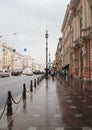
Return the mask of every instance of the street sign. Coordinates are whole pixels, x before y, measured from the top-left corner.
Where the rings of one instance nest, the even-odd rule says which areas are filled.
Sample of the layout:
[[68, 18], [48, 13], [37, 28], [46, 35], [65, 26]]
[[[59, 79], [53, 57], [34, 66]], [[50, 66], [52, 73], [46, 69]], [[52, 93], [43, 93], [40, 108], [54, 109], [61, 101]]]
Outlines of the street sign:
[[24, 51], [27, 51], [27, 48], [24, 48]]
[[13, 49], [13, 52], [16, 52], [16, 49]]

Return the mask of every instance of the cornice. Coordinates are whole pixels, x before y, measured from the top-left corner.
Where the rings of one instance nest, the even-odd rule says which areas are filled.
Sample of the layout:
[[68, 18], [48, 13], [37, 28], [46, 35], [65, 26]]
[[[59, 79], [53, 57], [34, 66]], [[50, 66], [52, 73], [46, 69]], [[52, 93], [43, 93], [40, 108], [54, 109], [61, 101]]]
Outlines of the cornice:
[[88, 2], [90, 5], [91, 7], [92, 5], [92, 0], [88, 0]]
[[76, 10], [77, 9], [80, 2], [80, 0], [71, 0], [70, 5], [70, 9], [72, 10]]
[[70, 5], [68, 3], [65, 15], [62, 26], [61, 31], [62, 32], [63, 31], [67, 21], [70, 11]]

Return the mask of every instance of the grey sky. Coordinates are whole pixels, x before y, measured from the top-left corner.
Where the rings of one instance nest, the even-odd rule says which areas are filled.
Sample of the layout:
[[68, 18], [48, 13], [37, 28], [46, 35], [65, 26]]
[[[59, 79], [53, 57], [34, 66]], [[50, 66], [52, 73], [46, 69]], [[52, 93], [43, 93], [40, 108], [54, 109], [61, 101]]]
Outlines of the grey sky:
[[[0, 0], [0, 35], [4, 35], [1, 40], [2, 42], [6, 42], [10, 47], [15, 48], [16, 48], [17, 52], [21, 53], [22, 54], [28, 54], [32, 57], [38, 61], [43, 64], [45, 63], [46, 51], [46, 44], [45, 33], [47, 29], [49, 34], [48, 43], [48, 51], [50, 51], [51, 55], [51, 60], [53, 60], [55, 55], [57, 45], [58, 41], [58, 38], [61, 37], [61, 31], [60, 33], [62, 23], [64, 18], [65, 13], [67, 6], [67, 4], [71, 1], [69, 0]], [[22, 51], [24, 50], [22, 49], [27, 48], [27, 52]], [[17, 33], [17, 35], [13, 35], [13, 33]]]

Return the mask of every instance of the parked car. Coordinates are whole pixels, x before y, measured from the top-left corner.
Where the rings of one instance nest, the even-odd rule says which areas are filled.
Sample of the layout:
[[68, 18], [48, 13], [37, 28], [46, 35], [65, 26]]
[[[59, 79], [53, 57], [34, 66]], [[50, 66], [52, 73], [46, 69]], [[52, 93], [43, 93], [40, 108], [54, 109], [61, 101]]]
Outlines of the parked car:
[[22, 71], [20, 70], [14, 69], [16, 70], [12, 70], [11, 74], [12, 76], [16, 76], [21, 75]]
[[10, 75], [10, 71], [6, 70], [0, 70], [0, 77], [9, 77]]
[[33, 72], [31, 70], [27, 70], [26, 73], [26, 75], [31, 76], [33, 75]]
[[44, 74], [44, 72], [38, 71], [34, 71], [33, 73], [37, 75]]
[[22, 74], [26, 75], [27, 71], [28, 70], [23, 70]]

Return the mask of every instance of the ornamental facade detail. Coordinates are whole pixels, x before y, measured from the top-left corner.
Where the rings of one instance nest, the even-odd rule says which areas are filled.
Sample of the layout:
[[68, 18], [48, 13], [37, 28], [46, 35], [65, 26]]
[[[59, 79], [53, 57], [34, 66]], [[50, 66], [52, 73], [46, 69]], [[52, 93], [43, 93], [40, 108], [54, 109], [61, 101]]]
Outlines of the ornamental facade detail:
[[67, 7], [63, 23], [61, 28], [62, 36], [62, 50], [63, 54], [59, 57], [62, 57], [62, 68], [68, 70], [69, 75], [72, 75], [77, 78], [81, 78], [84, 80], [92, 80], [92, 0], [71, 0]]

